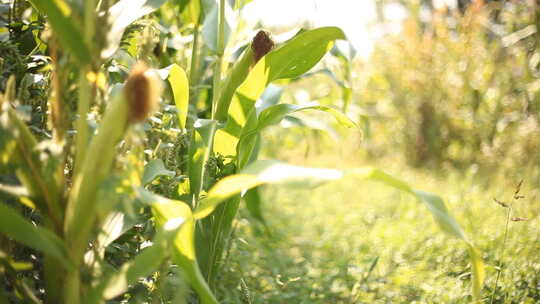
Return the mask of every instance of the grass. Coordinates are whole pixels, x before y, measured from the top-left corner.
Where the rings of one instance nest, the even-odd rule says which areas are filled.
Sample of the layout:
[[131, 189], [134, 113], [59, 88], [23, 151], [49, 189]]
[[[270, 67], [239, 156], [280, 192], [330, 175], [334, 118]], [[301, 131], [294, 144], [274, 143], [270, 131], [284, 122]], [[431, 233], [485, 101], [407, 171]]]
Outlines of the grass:
[[[265, 201], [264, 210], [271, 232], [270, 236], [249, 222], [246, 215], [237, 220], [236, 235], [241, 236], [233, 240], [220, 292], [225, 295], [225, 303], [312, 303], [469, 303], [470, 269], [465, 248], [459, 242], [439, 233], [431, 215], [411, 197], [372, 182], [345, 180], [320, 187], [313, 190], [271, 187], [267, 187], [263, 193]], [[510, 175], [475, 173], [474, 168], [463, 174], [452, 171], [434, 173], [410, 169], [391, 158], [368, 164], [350, 153], [338, 159], [334, 151], [298, 160], [302, 147], [286, 154], [281, 154], [282, 158], [292, 158], [291, 162], [328, 167], [343, 163], [349, 166], [375, 165], [429, 191], [442, 195], [448, 206], [480, 249], [487, 266], [487, 278], [483, 293], [485, 303], [489, 303], [499, 264], [504, 267], [495, 292], [494, 303], [538, 303], [540, 296], [540, 208], [539, 200], [540, 189], [533, 179], [521, 172]], [[521, 192], [526, 197], [514, 203], [513, 215], [529, 218], [524, 222], [510, 222], [503, 258], [501, 254], [505, 230], [506, 210], [494, 202], [493, 198], [510, 201], [520, 177], [525, 180]]]

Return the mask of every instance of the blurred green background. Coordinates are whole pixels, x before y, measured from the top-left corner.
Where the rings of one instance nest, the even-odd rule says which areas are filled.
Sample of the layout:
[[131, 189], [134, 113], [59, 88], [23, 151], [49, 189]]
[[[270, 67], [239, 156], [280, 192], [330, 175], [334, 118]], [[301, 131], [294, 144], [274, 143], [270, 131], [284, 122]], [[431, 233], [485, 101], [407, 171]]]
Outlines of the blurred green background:
[[[366, 166], [383, 169], [421, 189], [442, 195], [451, 211], [480, 250], [486, 264], [487, 277], [483, 293], [485, 303], [515, 303], [540, 303], [540, 6], [536, 0], [493, 1], [469, 0], [444, 1], [406, 0], [252, 0], [237, 15], [225, 55], [226, 64], [235, 61], [238, 49], [260, 28], [270, 31], [277, 42], [285, 41], [301, 29], [333, 24], [343, 28], [351, 42], [339, 42], [317, 67], [297, 80], [275, 83], [267, 93], [287, 103], [303, 104], [315, 101], [341, 110], [360, 125], [358, 129], [343, 129], [331, 119], [311, 113], [294, 114], [263, 133], [262, 158], [273, 158], [299, 165], [345, 169]], [[457, 241], [439, 233], [430, 213], [410, 196], [370, 182], [350, 179], [311, 189], [264, 187], [262, 209], [266, 224], [254, 220], [244, 206], [235, 223], [234, 232], [216, 294], [223, 303], [470, 303], [470, 270], [466, 249]], [[23, 13], [29, 6], [27, 2], [0, 0], [0, 90], [4, 92], [7, 76], [14, 74], [33, 129], [42, 139], [47, 137], [46, 105], [50, 86], [50, 58], [34, 54], [44, 47], [31, 32], [47, 35], [43, 20], [30, 20]], [[119, 52], [104, 66], [111, 83], [123, 81], [131, 64], [140, 59], [158, 68], [175, 63], [188, 67], [192, 29], [178, 21], [179, 1], [169, 1], [155, 14], [128, 26]], [[173, 158], [184, 143], [169, 130], [175, 113], [165, 106], [145, 125], [147, 153], [163, 160], [168, 170], [175, 171]], [[133, 256], [141, 243], [150, 238], [145, 225], [112, 245], [108, 253], [115, 265]], [[202, 58], [204, 70], [196, 101], [200, 111], [211, 98], [209, 59]], [[8, 42], [6, 6], [17, 3], [21, 23]], [[68, 72], [58, 70], [68, 85], [64, 98], [68, 107], [75, 108], [75, 83]], [[162, 176], [154, 189], [167, 196], [178, 191], [178, 181]], [[132, 290], [135, 296], [153, 288], [147, 280]], [[507, 226], [507, 209], [494, 202], [494, 198], [512, 206]], [[171, 95], [166, 90], [162, 99], [171, 104]], [[515, 199], [519, 182], [521, 198]], [[28, 257], [33, 252], [25, 250], [21, 255]], [[502, 274], [495, 287], [498, 270]]]

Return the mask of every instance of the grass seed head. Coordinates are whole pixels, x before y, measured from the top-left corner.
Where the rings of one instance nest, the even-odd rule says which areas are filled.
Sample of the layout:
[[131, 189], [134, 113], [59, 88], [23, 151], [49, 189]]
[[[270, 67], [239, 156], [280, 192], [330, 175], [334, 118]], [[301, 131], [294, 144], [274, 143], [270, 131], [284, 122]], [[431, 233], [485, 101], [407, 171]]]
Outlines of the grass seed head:
[[133, 68], [126, 82], [124, 90], [129, 106], [129, 122], [132, 123], [141, 122], [150, 116], [157, 106], [161, 90], [161, 85], [155, 74], [149, 69], [145, 63], [139, 62]]
[[501, 206], [505, 208], [509, 208], [509, 205], [507, 203], [497, 200], [499, 199], [493, 198], [494, 201]]
[[526, 221], [528, 220], [528, 218], [516, 217], [512, 217], [511, 220], [515, 222]]
[[256, 63], [264, 56], [274, 48], [274, 43], [271, 38], [268, 32], [261, 30], [260, 30], [253, 39], [251, 46], [254, 53], [254, 62]]
[[525, 198], [525, 196], [521, 195], [520, 194], [521, 188], [523, 181], [524, 180], [521, 180], [516, 187], [516, 189], [514, 193], [514, 199], [519, 200], [517, 199]]

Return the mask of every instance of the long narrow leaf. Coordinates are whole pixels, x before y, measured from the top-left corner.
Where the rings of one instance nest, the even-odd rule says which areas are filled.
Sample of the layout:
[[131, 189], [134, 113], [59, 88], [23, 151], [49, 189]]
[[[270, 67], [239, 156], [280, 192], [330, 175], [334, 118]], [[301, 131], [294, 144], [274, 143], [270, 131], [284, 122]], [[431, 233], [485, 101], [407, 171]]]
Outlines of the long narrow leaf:
[[26, 220], [14, 210], [3, 203], [0, 203], [0, 232], [13, 239], [25, 245], [66, 262], [66, 265], [72, 267], [73, 265], [68, 257], [66, 247], [60, 238], [50, 231], [34, 225]]
[[352, 169], [343, 172], [338, 170], [306, 168], [288, 165], [274, 161], [258, 161], [247, 167], [239, 174], [227, 177], [222, 180], [213, 187], [194, 213], [196, 219], [204, 218], [211, 213], [220, 203], [233, 196], [247, 190], [263, 184], [318, 183], [340, 179], [347, 176], [356, 177], [378, 181], [413, 195], [426, 206], [441, 229], [445, 232], [464, 241], [469, 252], [473, 271], [472, 288], [473, 299], [480, 299], [480, 290], [485, 277], [483, 263], [480, 256], [457, 222], [449, 213], [442, 199], [438, 196], [411, 188], [407, 183], [395, 178], [380, 170], [369, 168]]
[[174, 99], [178, 113], [178, 117], [180, 128], [185, 129], [186, 127], [186, 122], [188, 114], [189, 96], [189, 87], [188, 80], [187, 76], [185, 72], [179, 65], [173, 64], [169, 72], [168, 80], [171, 86], [173, 94]]
[[[18, 116], [15, 110], [7, 102], [0, 105], [0, 138], [3, 142], [0, 146], [0, 154], [2, 163], [7, 162], [14, 169], [16, 174], [28, 193], [29, 196], [33, 198], [37, 206], [44, 214], [48, 215], [57, 228], [61, 229], [62, 222], [61, 221], [62, 213], [59, 205], [60, 191], [53, 174], [44, 169], [43, 161], [40, 157], [40, 152], [37, 147], [37, 140], [23, 121]], [[15, 83], [15, 79], [11, 76], [7, 86], [10, 91], [14, 89]], [[48, 157], [55, 157], [53, 154]], [[9, 190], [9, 188], [4, 188], [4, 190]]]
[[117, 145], [126, 131], [128, 118], [128, 105], [122, 93], [119, 91], [107, 109], [105, 115], [100, 124], [97, 135], [93, 137], [84, 161], [82, 166], [82, 170], [79, 175], [75, 178], [70, 193], [66, 213], [66, 217], [64, 225], [66, 233], [66, 237], [75, 256], [81, 256], [86, 249], [87, 243], [89, 239], [89, 235], [99, 210], [96, 206], [98, 199], [99, 187], [109, 175], [112, 167]]
[[218, 303], [204, 279], [199, 269], [196, 257], [195, 246], [195, 222], [190, 207], [185, 203], [180, 201], [170, 200], [140, 188], [140, 199], [145, 203], [150, 205], [155, 216], [159, 226], [164, 228], [168, 225], [182, 221], [182, 226], [173, 241], [172, 246], [172, 258], [183, 270], [189, 283], [200, 297], [202, 304], [216, 304]]
[[342, 125], [349, 127], [355, 127], [356, 125], [353, 121], [344, 114], [330, 107], [321, 105], [308, 105], [278, 104], [267, 108], [260, 113], [256, 124], [252, 123], [252, 128], [250, 129], [250, 124], [246, 124], [242, 131], [238, 145], [238, 159], [239, 168], [243, 168], [250, 158], [256, 142], [257, 135], [265, 128], [271, 125], [279, 123], [285, 116], [299, 111], [310, 110], [315, 110], [325, 112], [331, 115]]
[[104, 291], [104, 299], [111, 299], [127, 291], [128, 286], [135, 284], [140, 279], [145, 277], [158, 270], [160, 265], [168, 255], [167, 248], [167, 244], [172, 241], [178, 232], [182, 224], [185, 222], [186, 218], [180, 217], [168, 220], [158, 232], [154, 239], [153, 244], [145, 249], [134, 260], [123, 265], [119, 272], [114, 275], [109, 281], [109, 283]]
[[306, 168], [288, 165], [277, 161], [269, 161], [265, 160], [256, 162], [246, 168], [238, 174], [226, 177], [209, 190], [207, 197], [200, 201], [200, 205], [195, 209], [194, 216], [197, 220], [209, 215], [221, 203], [227, 199], [244, 191], [263, 184], [309, 183], [317, 183], [335, 180], [342, 178], [344, 174], [340, 171], [331, 169], [324, 169]]
[[203, 185], [203, 180], [205, 169], [205, 165], [211, 151], [215, 133], [217, 122], [213, 120], [208, 120], [200, 119], [195, 122], [192, 140], [189, 150], [190, 159], [188, 165], [188, 176], [189, 174], [191, 192], [194, 196], [194, 200], [197, 201]]
[[142, 178], [142, 184], [145, 185], [152, 182], [155, 179], [160, 176], [164, 176], [173, 177], [177, 174], [173, 171], [169, 170], [166, 169], [164, 164], [162, 160], [160, 159], [155, 159], [151, 161], [145, 166]]

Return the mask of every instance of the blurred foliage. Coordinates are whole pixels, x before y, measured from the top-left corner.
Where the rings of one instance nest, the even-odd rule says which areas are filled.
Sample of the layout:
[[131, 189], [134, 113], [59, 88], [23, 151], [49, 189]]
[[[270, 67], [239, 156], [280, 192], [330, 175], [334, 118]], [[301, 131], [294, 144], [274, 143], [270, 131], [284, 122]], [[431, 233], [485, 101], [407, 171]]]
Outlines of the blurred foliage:
[[374, 156], [384, 151], [403, 151], [411, 165], [421, 167], [450, 165], [461, 169], [473, 163], [512, 169], [539, 163], [540, 156], [537, 152], [540, 148], [540, 54], [538, 47], [540, 40], [540, 8], [535, 2], [517, 1], [489, 4], [476, 1], [462, 13], [456, 10], [441, 9], [435, 12], [425, 21], [413, 13], [404, 21], [402, 33], [388, 36], [379, 41], [369, 62], [362, 66], [359, 100], [362, 105], [376, 111], [371, 123], [378, 131], [371, 142]]
[[[267, 233], [250, 223], [248, 214], [238, 221], [237, 236], [231, 246], [231, 261], [228, 265], [221, 292], [225, 295], [225, 303], [239, 303], [238, 298], [243, 292], [239, 281], [244, 280], [252, 303], [472, 303], [463, 288], [471, 279], [464, 249], [436, 234], [436, 228], [426, 211], [415, 207], [415, 202], [408, 197], [373, 183], [360, 184], [354, 180], [343, 180], [311, 191], [282, 189], [267, 187], [262, 192], [264, 199], [275, 203], [265, 205], [265, 213], [271, 232]], [[482, 251], [487, 264], [487, 280], [484, 290], [484, 303], [489, 303], [489, 295], [493, 289], [498, 262], [502, 261], [505, 269], [497, 290], [494, 303], [537, 303], [540, 299], [540, 264], [538, 258], [540, 228], [539, 188], [532, 180], [525, 181], [522, 193], [527, 197], [514, 205], [516, 213], [530, 220], [523, 222], [511, 222], [505, 256], [502, 260], [499, 254], [504, 234], [505, 210], [492, 201], [491, 196], [505, 200], [511, 197], [515, 184], [504, 175], [484, 176], [474, 169], [463, 172], [453, 171], [445, 177], [434, 177], [431, 173], [407, 168], [393, 157], [378, 160], [386, 169], [423, 185], [431, 191], [444, 194], [452, 213], [463, 220], [465, 230], [471, 234]], [[304, 161], [309, 164], [323, 165], [336, 162], [336, 157], [327, 153], [310, 157]], [[348, 165], [360, 166], [366, 163], [351, 154], [345, 160]], [[284, 157], [296, 158], [299, 148], [281, 152]]]

